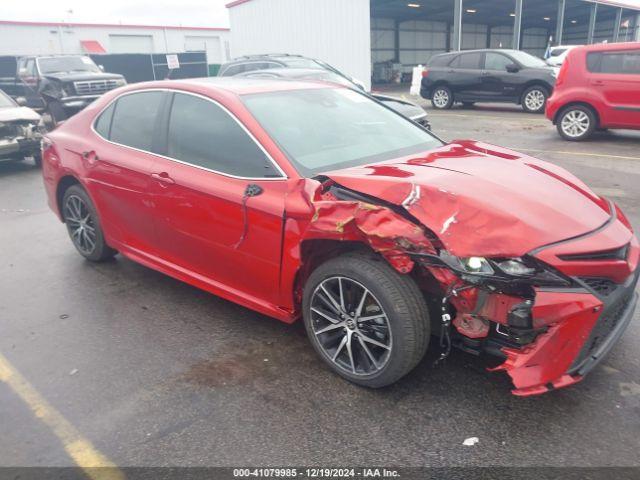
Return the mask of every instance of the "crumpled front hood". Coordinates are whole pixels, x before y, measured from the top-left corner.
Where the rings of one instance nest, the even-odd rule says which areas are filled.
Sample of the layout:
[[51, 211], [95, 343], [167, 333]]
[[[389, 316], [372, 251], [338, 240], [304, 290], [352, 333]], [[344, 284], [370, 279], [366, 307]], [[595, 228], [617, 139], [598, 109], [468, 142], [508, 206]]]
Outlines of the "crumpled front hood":
[[25, 121], [38, 122], [40, 119], [40, 115], [33, 110], [27, 107], [9, 107], [7, 108], [0, 108], [0, 122], [4, 123], [16, 121]]
[[403, 207], [438, 236], [447, 250], [456, 256], [520, 256], [538, 247], [583, 234], [598, 228], [609, 219], [608, 203], [596, 195], [581, 181], [560, 167], [504, 148], [472, 141], [457, 141], [418, 156], [405, 157], [386, 162], [329, 172], [325, 175], [345, 187]]

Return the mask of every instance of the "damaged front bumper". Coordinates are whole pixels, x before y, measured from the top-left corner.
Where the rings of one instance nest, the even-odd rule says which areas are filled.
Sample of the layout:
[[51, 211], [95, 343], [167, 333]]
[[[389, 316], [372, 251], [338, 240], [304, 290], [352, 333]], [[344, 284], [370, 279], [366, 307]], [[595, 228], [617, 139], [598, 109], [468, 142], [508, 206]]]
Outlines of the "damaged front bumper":
[[505, 362], [493, 370], [505, 370], [510, 376], [516, 388], [512, 393], [521, 396], [540, 394], [556, 388], [567, 386], [578, 382], [599, 363], [623, 334], [632, 319], [637, 303], [638, 295], [635, 291], [639, 269], [627, 281], [605, 297], [588, 288], [584, 292], [538, 291], [533, 311], [534, 324], [553, 320], [547, 331], [538, 336], [533, 343], [519, 348], [507, 347], [501, 349], [506, 356]]
[[11, 160], [16, 158], [32, 156], [37, 154], [40, 152], [41, 144], [41, 138], [38, 134], [37, 136], [25, 137], [4, 138], [0, 139], [0, 161], [5, 160]]

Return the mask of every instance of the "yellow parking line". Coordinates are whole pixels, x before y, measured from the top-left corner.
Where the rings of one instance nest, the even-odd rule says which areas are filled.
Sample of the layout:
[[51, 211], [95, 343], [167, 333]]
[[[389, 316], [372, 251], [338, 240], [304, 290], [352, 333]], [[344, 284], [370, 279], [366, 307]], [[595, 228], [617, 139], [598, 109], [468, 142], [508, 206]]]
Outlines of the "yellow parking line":
[[9, 362], [4, 356], [0, 353], [0, 380], [9, 386], [29, 407], [37, 418], [43, 421], [61, 441], [66, 451], [76, 464], [83, 469], [86, 475], [93, 480], [124, 480], [125, 476], [121, 470], [94, 447], [91, 442], [83, 437], [78, 430], [45, 400]]
[[621, 159], [626, 160], [634, 160], [639, 161], [640, 157], [635, 157], [615, 155], [607, 154], [591, 153], [575, 151], [564, 151], [542, 150], [537, 149], [517, 148], [517, 147], [512, 149], [514, 150], [528, 152], [544, 153], [565, 155], [584, 156], [596, 157], [609, 158]]

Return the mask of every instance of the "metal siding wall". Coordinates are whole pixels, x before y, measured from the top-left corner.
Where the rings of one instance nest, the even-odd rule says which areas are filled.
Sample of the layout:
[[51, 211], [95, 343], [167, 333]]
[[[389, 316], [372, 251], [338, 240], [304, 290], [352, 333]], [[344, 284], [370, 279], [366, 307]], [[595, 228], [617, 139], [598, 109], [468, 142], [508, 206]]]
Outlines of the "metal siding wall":
[[[157, 53], [168, 53], [183, 52], [185, 47], [185, 36], [194, 35], [213, 35], [218, 36], [223, 40], [228, 40], [230, 35], [228, 31], [152, 28], [84, 26], [58, 26], [0, 25], [0, 55], [20, 55], [77, 54], [83, 54], [79, 40], [97, 40], [109, 53], [110, 43], [109, 35], [140, 35], [153, 37], [153, 50]], [[220, 53], [225, 58], [223, 45]]]
[[231, 51], [233, 57], [250, 54], [271, 53], [284, 53], [299, 54], [324, 60], [340, 70], [359, 79], [369, 86], [371, 75], [371, 38], [369, 0], [252, 0], [229, 9], [232, 36]]

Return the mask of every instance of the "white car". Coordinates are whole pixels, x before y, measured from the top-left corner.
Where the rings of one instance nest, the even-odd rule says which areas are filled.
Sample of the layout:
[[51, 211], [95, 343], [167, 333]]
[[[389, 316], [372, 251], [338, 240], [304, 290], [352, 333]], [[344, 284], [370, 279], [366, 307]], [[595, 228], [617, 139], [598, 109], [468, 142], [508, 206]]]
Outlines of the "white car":
[[30, 108], [20, 105], [0, 89], [0, 162], [16, 160], [21, 160], [32, 156], [37, 166], [41, 165], [41, 142], [44, 129], [41, 116]]
[[555, 46], [550, 48], [547, 58], [545, 60], [548, 65], [556, 67], [560, 67], [564, 61], [569, 51], [575, 48], [580, 45], [572, 45], [568, 46]]

